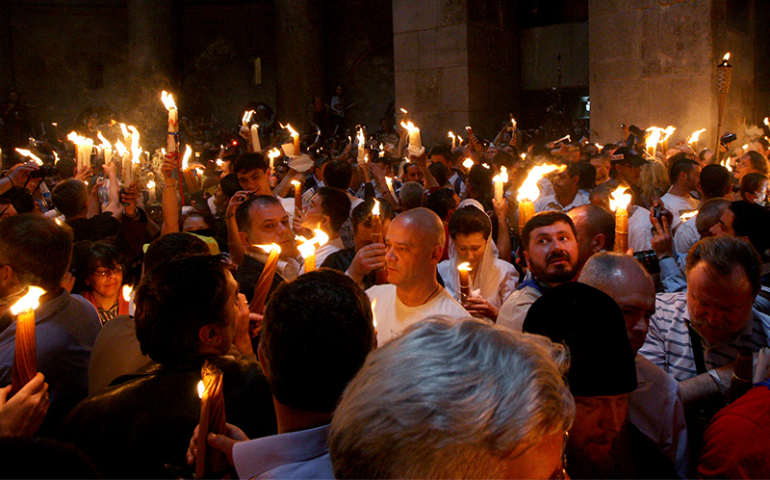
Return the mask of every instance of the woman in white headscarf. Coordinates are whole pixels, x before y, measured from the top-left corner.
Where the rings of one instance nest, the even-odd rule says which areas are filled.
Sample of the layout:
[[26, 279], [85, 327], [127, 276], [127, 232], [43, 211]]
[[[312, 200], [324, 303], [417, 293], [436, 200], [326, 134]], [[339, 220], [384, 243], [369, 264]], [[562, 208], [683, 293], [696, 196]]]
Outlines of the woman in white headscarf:
[[519, 277], [518, 273], [512, 264], [498, 258], [498, 252], [491, 237], [492, 223], [480, 204], [474, 200], [465, 200], [459, 205], [457, 210], [450, 219], [448, 227], [450, 236], [448, 244], [449, 258], [438, 265], [438, 270], [444, 282], [446, 289], [456, 300], [461, 301], [458, 265], [465, 262], [470, 264], [471, 296], [462, 304], [473, 316], [486, 318], [495, 321], [500, 307], [510, 293], [515, 290]]

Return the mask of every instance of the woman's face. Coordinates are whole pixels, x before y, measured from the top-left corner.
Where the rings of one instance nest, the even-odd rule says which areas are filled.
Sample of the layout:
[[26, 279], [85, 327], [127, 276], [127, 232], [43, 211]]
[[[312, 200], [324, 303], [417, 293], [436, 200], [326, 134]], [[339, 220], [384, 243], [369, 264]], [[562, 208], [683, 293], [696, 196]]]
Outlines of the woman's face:
[[123, 265], [117, 265], [112, 268], [107, 268], [98, 263], [96, 268], [88, 277], [85, 282], [91, 287], [93, 291], [104, 297], [111, 297], [117, 295], [122, 285], [123, 275]]
[[210, 228], [205, 222], [202, 217], [196, 216], [191, 216], [184, 220], [182, 227], [182, 232], [193, 232]]
[[486, 240], [481, 232], [475, 232], [470, 234], [458, 234], [453, 238], [458, 257], [458, 262], [468, 262], [473, 272], [477, 269], [484, 254], [486, 245]]

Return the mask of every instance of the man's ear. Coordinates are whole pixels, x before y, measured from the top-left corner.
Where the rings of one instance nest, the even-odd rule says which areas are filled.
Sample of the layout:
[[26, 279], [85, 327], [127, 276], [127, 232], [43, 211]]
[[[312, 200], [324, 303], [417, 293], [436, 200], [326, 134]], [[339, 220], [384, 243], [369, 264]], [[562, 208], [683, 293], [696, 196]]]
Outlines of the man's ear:
[[530, 265], [530, 261], [529, 254], [527, 250], [523, 250], [523, 256], [526, 263], [526, 267]]
[[242, 245], [246, 246], [250, 245], [250, 242], [249, 242], [247, 233], [242, 231], [239, 231], [239, 235]]
[[441, 258], [443, 253], [444, 247], [440, 245], [435, 245], [432, 250], [431, 253], [431, 260], [435, 260], [437, 265]]
[[198, 335], [202, 350], [207, 348], [205, 347], [212, 347], [216, 348], [220, 345], [223, 339], [221, 334], [220, 329], [216, 324], [208, 324], [201, 327], [198, 332]]
[[257, 352], [257, 359], [260, 364], [265, 375], [269, 381], [270, 376], [269, 371], [269, 365], [265, 356], [263, 352], [262, 342], [260, 341], [258, 345]]
[[594, 236], [591, 242], [591, 250], [595, 253], [600, 251], [605, 248], [606, 243], [606, 239], [604, 235], [600, 233]]

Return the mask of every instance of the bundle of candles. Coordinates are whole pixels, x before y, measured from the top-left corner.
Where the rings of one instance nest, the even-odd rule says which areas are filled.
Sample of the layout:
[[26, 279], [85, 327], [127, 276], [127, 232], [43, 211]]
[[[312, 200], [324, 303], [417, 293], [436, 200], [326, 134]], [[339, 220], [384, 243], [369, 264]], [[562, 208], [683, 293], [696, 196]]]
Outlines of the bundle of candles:
[[539, 197], [540, 193], [537, 183], [542, 177], [549, 173], [565, 169], [567, 167], [547, 164], [545, 165], [539, 165], [532, 168], [523, 184], [519, 189], [517, 199], [518, 203], [519, 223], [519, 231], [521, 232], [528, 221], [535, 214], [534, 205], [534, 201]]
[[269, 254], [255, 288], [249, 308], [250, 312], [259, 314], [263, 314], [266, 300], [275, 275], [278, 261], [281, 249], [276, 243], [271, 245], [256, 245], [256, 247], [268, 252]]
[[297, 236], [296, 239], [302, 243], [296, 246], [304, 260], [305, 274], [316, 269], [315, 254], [317, 248], [326, 244], [329, 239], [328, 235], [319, 229], [314, 229], [315, 236], [309, 240], [302, 236]]
[[196, 478], [213, 477], [222, 473], [227, 468], [227, 460], [225, 454], [217, 450], [210, 448], [206, 439], [209, 433], [224, 434], [225, 430], [225, 406], [223, 390], [223, 376], [221, 370], [206, 360], [201, 371], [202, 380], [198, 384], [198, 394], [201, 400], [201, 407], [197, 443], [198, 447], [196, 460], [195, 473]]
[[15, 345], [14, 359], [12, 369], [12, 381], [11, 394], [16, 393], [34, 377], [37, 369], [36, 364], [35, 310], [39, 305], [39, 298], [46, 292], [38, 287], [30, 286], [27, 294], [15, 303], [10, 310], [12, 314], [17, 316], [16, 322]]
[[[375, 199], [372, 211], [371, 228], [371, 239], [373, 243], [383, 243], [382, 223], [380, 215], [379, 201]], [[376, 270], [376, 285], [387, 284], [387, 267], [381, 267]]]
[[631, 195], [626, 193], [626, 187], [619, 187], [612, 192], [610, 199], [610, 209], [615, 212], [615, 243], [614, 252], [625, 254], [628, 249], [628, 206], [631, 200]]

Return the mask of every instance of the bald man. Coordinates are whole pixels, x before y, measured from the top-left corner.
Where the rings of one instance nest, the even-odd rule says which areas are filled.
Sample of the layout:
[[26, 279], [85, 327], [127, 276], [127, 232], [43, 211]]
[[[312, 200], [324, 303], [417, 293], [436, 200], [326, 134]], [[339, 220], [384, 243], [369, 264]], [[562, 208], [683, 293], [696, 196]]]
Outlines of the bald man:
[[602, 252], [591, 256], [585, 264], [578, 279], [579, 283], [584, 283], [600, 290], [612, 297], [622, 310], [630, 343], [636, 356], [637, 389], [629, 394], [627, 419], [646, 436], [657, 444], [658, 448], [671, 459], [682, 478], [692, 478], [684, 410], [678, 382], [650, 361], [637, 353], [644, 343], [647, 335], [650, 317], [655, 313], [655, 288], [652, 278], [633, 257], [609, 252]]
[[431, 316], [442, 316], [454, 319], [461, 319], [471, 315], [437, 282], [436, 269], [444, 248], [445, 236], [443, 225], [439, 217], [429, 209], [420, 207], [406, 211], [395, 218], [389, 227], [385, 241], [387, 251], [385, 259], [387, 266], [389, 284], [370, 287], [366, 292], [372, 302], [377, 329], [378, 344], [382, 345], [411, 325]]

